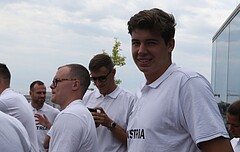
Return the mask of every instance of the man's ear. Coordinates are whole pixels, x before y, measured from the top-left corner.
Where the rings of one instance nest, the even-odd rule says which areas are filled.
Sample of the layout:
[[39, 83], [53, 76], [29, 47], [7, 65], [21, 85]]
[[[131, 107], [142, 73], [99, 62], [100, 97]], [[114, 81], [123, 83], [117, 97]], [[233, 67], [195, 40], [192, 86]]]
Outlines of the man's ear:
[[79, 80], [75, 80], [72, 86], [73, 91], [74, 90], [78, 90], [79, 87], [80, 89], [80, 81]]
[[175, 46], [175, 40], [176, 39], [172, 38], [169, 40], [168, 47], [168, 51], [170, 54], [173, 50]]
[[116, 73], [116, 69], [114, 67], [112, 71], [115, 76]]

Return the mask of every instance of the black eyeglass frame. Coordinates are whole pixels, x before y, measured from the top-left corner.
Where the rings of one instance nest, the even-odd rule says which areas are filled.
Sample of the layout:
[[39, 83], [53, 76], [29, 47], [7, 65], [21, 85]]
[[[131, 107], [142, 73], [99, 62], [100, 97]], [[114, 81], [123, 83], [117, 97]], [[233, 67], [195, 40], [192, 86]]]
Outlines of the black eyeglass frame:
[[97, 77], [91, 77], [93, 76], [90, 77], [91, 81], [96, 82], [97, 79], [99, 82], [104, 82], [108, 79], [107, 78], [112, 71], [111, 69], [106, 75]]
[[74, 81], [78, 79], [72, 79], [68, 78], [70, 79], [66, 78], [54, 78], [52, 82], [52, 86], [56, 87], [59, 82], [66, 81]]

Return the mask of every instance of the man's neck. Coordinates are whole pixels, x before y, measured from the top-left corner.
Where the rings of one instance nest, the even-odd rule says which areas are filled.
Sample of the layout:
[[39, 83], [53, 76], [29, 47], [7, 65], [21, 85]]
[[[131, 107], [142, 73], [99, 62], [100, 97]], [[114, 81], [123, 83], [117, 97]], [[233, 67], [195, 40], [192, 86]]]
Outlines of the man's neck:
[[37, 110], [41, 109], [43, 106], [43, 104], [37, 104], [33, 102], [31, 102], [32, 107], [36, 109]]
[[113, 92], [117, 87], [117, 85], [115, 84], [111, 86], [108, 91], [104, 94], [101, 95], [105, 96]]
[[9, 88], [9, 86], [4, 86], [0, 87], [0, 94], [5, 90]]

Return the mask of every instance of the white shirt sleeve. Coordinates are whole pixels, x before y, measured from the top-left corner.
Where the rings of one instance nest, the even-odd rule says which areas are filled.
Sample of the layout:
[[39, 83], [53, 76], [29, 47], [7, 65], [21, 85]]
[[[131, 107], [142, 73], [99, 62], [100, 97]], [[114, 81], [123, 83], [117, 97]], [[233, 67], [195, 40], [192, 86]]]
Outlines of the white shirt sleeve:
[[60, 115], [56, 119], [48, 134], [49, 136], [50, 134], [50, 141], [49, 150], [52, 152], [72, 152], [77, 150], [82, 143], [83, 142], [82, 138], [84, 135], [84, 126], [78, 117], [75, 115], [67, 113], [64, 113]]

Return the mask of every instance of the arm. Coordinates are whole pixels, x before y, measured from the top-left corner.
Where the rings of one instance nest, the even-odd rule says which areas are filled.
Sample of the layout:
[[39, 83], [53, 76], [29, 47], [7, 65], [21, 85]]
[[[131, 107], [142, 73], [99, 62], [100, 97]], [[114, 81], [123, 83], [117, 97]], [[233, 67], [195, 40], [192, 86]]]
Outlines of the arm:
[[[185, 86], [182, 90], [182, 108], [184, 112], [186, 123], [182, 123], [185, 128], [193, 128], [187, 130], [191, 135], [194, 141], [198, 141], [200, 139], [196, 137], [201, 137], [204, 141], [199, 141], [197, 145], [201, 151], [206, 152], [232, 152], [233, 150], [230, 142], [228, 138], [228, 134], [225, 127], [222, 117], [219, 111], [217, 103], [215, 100], [210, 84], [204, 79], [193, 78], [195, 79], [189, 79]], [[212, 140], [209, 140], [211, 136]], [[195, 108], [200, 107], [202, 108]], [[218, 135], [218, 137], [215, 136]]]
[[44, 146], [45, 149], [48, 149], [49, 147], [50, 136], [46, 135], [43, 146]]
[[111, 130], [112, 133], [114, 137], [115, 137], [121, 141], [119, 142], [122, 142], [126, 147], [127, 145], [127, 135], [124, 129], [122, 128], [117, 124], [116, 123], [116, 127], [112, 129]]
[[220, 137], [207, 141], [199, 143], [198, 145], [202, 152], [233, 152], [233, 150], [230, 142], [229, 139], [221, 137]]
[[[96, 124], [101, 124], [101, 125], [106, 127], [109, 128], [111, 127], [111, 122], [112, 124], [113, 120], [112, 121], [101, 107], [100, 107], [95, 108], [101, 112], [92, 112], [93, 117]], [[111, 131], [114, 137], [115, 137], [121, 142], [125, 145], [127, 145], [127, 134], [123, 128], [116, 123], [116, 127], [113, 128], [108, 131]]]

